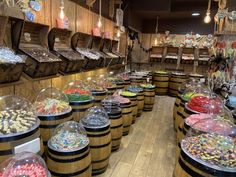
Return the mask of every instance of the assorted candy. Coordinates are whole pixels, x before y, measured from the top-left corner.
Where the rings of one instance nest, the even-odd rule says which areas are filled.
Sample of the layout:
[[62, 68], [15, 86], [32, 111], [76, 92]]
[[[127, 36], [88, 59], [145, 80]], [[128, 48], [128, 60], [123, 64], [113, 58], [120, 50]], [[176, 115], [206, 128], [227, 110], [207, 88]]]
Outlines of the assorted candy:
[[49, 98], [47, 98], [40, 102], [35, 102], [35, 107], [36, 111], [39, 116], [42, 115], [54, 115], [63, 114], [70, 111], [71, 109], [71, 108], [67, 102], [60, 100]]
[[188, 101], [195, 96], [204, 96], [204, 94], [192, 92], [187, 92], [183, 94], [182, 97], [183, 100]]
[[191, 157], [195, 159], [200, 162], [204, 162], [208, 163], [210, 167], [218, 166], [216, 167], [230, 169], [236, 168], [236, 148], [235, 139], [233, 139], [233, 138], [215, 134], [211, 134], [207, 133], [208, 134], [202, 134], [197, 136], [185, 138], [181, 143], [181, 148]]
[[217, 114], [221, 112], [222, 108], [222, 102], [217, 98], [212, 98], [204, 96], [194, 96], [187, 105], [188, 108], [196, 112], [203, 113], [212, 113]]
[[37, 118], [34, 114], [33, 112], [28, 112], [24, 110], [15, 110], [7, 109], [9, 110], [1, 111], [0, 112], [0, 135], [5, 135], [17, 133], [25, 132], [31, 129], [37, 122]]
[[100, 114], [88, 114], [88, 115], [84, 117], [81, 121], [81, 124], [82, 122], [83, 126], [88, 127], [103, 127], [109, 125], [109, 123], [110, 123], [108, 118]]
[[54, 150], [61, 151], [65, 151], [70, 152], [68, 151], [73, 151], [81, 149], [85, 147], [89, 144], [89, 140], [88, 139], [85, 135], [79, 134], [77, 132], [73, 132], [65, 131], [61, 130], [63, 131], [56, 132], [58, 133], [53, 136], [52, 136], [48, 143], [50, 145], [48, 146], [54, 149]]
[[6, 175], [4, 174], [0, 174], [0, 177], [6, 177], [7, 174], [7, 177], [48, 177], [48, 173], [45, 169], [45, 168], [40, 165], [35, 163], [36, 164], [29, 164], [19, 165], [13, 168], [9, 169]]
[[138, 95], [134, 93], [129, 91], [123, 91], [123, 93], [122, 91], [120, 95], [123, 96], [130, 97], [134, 97]]
[[68, 49], [64, 50], [60, 49], [58, 50], [56, 49], [57, 52], [61, 54], [59, 55], [61, 55], [66, 58], [72, 60], [81, 60], [82, 59], [79, 53], [75, 51], [71, 50], [73, 49]]
[[67, 96], [68, 97], [70, 102], [79, 102], [90, 101], [91, 99], [90, 92], [86, 90], [83, 90], [79, 88], [70, 88], [64, 91], [64, 92]]
[[89, 49], [83, 48], [76, 48], [76, 51], [80, 53], [82, 55], [90, 59], [96, 60], [100, 59], [100, 56], [96, 54], [91, 52]]
[[141, 84], [141, 87], [149, 89], [155, 88], [155, 86], [151, 84]]
[[119, 102], [121, 104], [125, 104], [130, 103], [130, 100], [127, 98], [125, 98], [116, 93], [113, 94], [115, 100]]
[[11, 49], [4, 47], [2, 48], [0, 48], [0, 64], [3, 63], [23, 63], [25, 62], [25, 58], [22, 56], [16, 55]]
[[129, 86], [127, 90], [131, 92], [133, 92], [137, 93], [138, 92], [142, 92], [143, 90], [143, 88], [139, 86]]
[[212, 116], [208, 114], [200, 113], [202, 114], [193, 114], [188, 117], [185, 119], [185, 123], [190, 126], [191, 126], [198, 122], [199, 121], [203, 120], [204, 119], [210, 118]]

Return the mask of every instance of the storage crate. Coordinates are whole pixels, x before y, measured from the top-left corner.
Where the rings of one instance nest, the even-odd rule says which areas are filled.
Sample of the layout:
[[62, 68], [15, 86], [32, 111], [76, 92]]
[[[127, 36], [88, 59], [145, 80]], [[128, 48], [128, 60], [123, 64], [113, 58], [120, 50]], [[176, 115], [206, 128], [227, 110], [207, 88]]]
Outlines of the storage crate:
[[53, 53], [57, 55], [62, 61], [61, 65], [60, 66], [60, 72], [64, 73], [63, 74], [79, 72], [82, 68], [84, 64], [85, 61], [79, 53], [71, 49], [71, 37], [72, 31], [66, 30], [68, 29], [52, 28], [49, 33], [48, 36], [48, 42], [49, 50]]
[[106, 66], [111, 66], [117, 64], [119, 60], [119, 56], [118, 56], [113, 53], [112, 52], [112, 40], [110, 39], [103, 39], [102, 45], [102, 49], [101, 49], [106, 55], [110, 56], [111, 59], [110, 60], [106, 60]]
[[49, 30], [49, 26], [41, 24], [25, 21], [23, 28], [22, 34], [20, 40], [19, 47], [20, 51], [27, 55], [28, 57], [26, 61], [26, 67], [24, 72], [28, 75], [33, 78], [37, 78], [51, 76], [55, 75], [58, 73], [62, 60], [48, 51], [47, 44], [47, 35]]
[[[4, 16], [0, 16], [0, 26], [1, 24], [0, 33], [0, 48], [3, 47], [7, 47], [15, 49], [14, 44], [13, 46], [14, 40], [18, 40], [21, 34], [21, 30], [23, 25], [23, 21], [24, 20], [11, 17]], [[23, 71], [25, 64], [24, 62], [20, 63], [0, 63], [0, 84], [16, 82], [17, 81], [19, 81]]]
[[[92, 44], [92, 37], [91, 35], [79, 32], [76, 32], [72, 37], [71, 42], [72, 48], [81, 54], [85, 57], [85, 61], [83, 67], [84, 70], [95, 69], [99, 63], [100, 61], [101, 60], [94, 59], [90, 57], [90, 54], [93, 54], [91, 50]], [[86, 51], [86, 55], [84, 52], [81, 51]]]

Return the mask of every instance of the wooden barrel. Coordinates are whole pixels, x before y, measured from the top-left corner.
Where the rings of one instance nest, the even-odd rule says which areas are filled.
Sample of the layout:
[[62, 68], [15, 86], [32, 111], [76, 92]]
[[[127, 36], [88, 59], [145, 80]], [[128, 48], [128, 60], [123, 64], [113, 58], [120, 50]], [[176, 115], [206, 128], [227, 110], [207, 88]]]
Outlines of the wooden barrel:
[[160, 73], [156, 72], [154, 75], [153, 79], [153, 83], [156, 87], [156, 91], [155, 89], [156, 95], [167, 95], [168, 91], [169, 83], [169, 74], [167, 73]]
[[75, 121], [80, 121], [80, 120], [85, 114], [86, 110], [92, 107], [94, 103], [93, 100], [89, 100], [91, 101], [77, 102], [70, 102], [70, 106], [72, 107], [73, 113], [73, 117]]
[[137, 94], [133, 94], [132, 96], [129, 96], [121, 94], [121, 96], [122, 96], [129, 99], [131, 101], [132, 113], [133, 119], [132, 120], [132, 124], [134, 124], [135, 123], [138, 112], [138, 107]]
[[107, 95], [112, 95], [116, 92], [117, 88], [115, 87], [110, 87], [108, 88], [107, 89]]
[[88, 127], [84, 126], [85, 129], [90, 142], [91, 155], [92, 159], [92, 175], [98, 175], [105, 172], [107, 168], [109, 163], [109, 159], [111, 152], [111, 138], [110, 125], [104, 125], [106, 126], [96, 127]]
[[91, 159], [91, 155], [89, 145], [87, 145], [87, 146], [79, 150], [74, 151], [70, 152], [62, 152], [53, 150], [49, 145], [48, 147], [47, 158], [46, 160], [48, 169], [53, 177], [67, 177], [71, 176], [80, 177], [91, 177], [92, 173]]
[[206, 165], [195, 160], [188, 155], [182, 150], [181, 149], [180, 155], [176, 163], [173, 174], [173, 177], [234, 177], [236, 176], [236, 172], [232, 170], [233, 171], [224, 171], [217, 169], [215, 169], [209, 166], [206, 166]]
[[100, 106], [101, 105], [101, 101], [107, 96], [107, 91], [105, 90], [103, 91], [92, 91], [92, 95], [94, 99], [94, 105], [92, 106]]
[[123, 127], [123, 136], [125, 136], [129, 134], [131, 124], [132, 124], [133, 117], [132, 114], [132, 109], [131, 102], [127, 103], [121, 103], [120, 106], [122, 110]]
[[128, 88], [131, 84], [131, 80], [130, 79], [128, 80], [124, 80], [124, 89], [128, 89]]
[[206, 77], [204, 75], [196, 74], [189, 74], [189, 78], [192, 79], [196, 79], [201, 80], [199, 79], [204, 79]]
[[143, 88], [144, 90], [144, 104], [143, 111], [152, 111], [154, 103], [155, 103], [155, 87], [153, 88]]
[[183, 93], [183, 91], [181, 90], [179, 90], [178, 95], [177, 95], [173, 110], [173, 118], [174, 126], [174, 130], [177, 131], [176, 125], [175, 121], [176, 123], [177, 115], [177, 111], [181, 101], [181, 96]]
[[39, 130], [40, 121], [38, 120], [36, 124], [30, 130], [23, 133], [19, 133], [11, 136], [7, 135], [6, 136], [2, 135], [0, 137], [0, 163], [9, 158], [13, 156], [14, 156], [15, 152], [18, 147], [23, 145], [27, 143], [39, 143], [39, 150], [38, 154], [42, 156], [44, 152], [44, 149], [42, 140], [40, 136], [40, 128]]
[[108, 112], [108, 115], [111, 122], [111, 130], [112, 146], [112, 151], [114, 151], [118, 150], [120, 146], [123, 133], [123, 126], [122, 111], [120, 110], [121, 111], [113, 112]]
[[138, 92], [137, 95], [137, 104], [138, 108], [137, 117], [140, 117], [143, 111], [144, 105], [144, 92], [142, 91], [143, 92]]
[[119, 82], [117, 83], [116, 84], [116, 90], [123, 89], [124, 89], [124, 85], [125, 87], [124, 82]]
[[236, 113], [234, 112], [233, 113], [234, 123], [236, 126]]
[[178, 131], [178, 128], [180, 124], [184, 121], [184, 117], [185, 119], [187, 115], [185, 112], [185, 104], [188, 102], [181, 97], [181, 99], [179, 105], [177, 109], [176, 118], [175, 116], [175, 121], [174, 125], [176, 130]]
[[131, 81], [131, 85], [139, 85], [143, 83], [143, 78], [141, 77], [130, 77]]
[[38, 116], [38, 117], [40, 120], [40, 131], [44, 146], [46, 147], [48, 141], [51, 137], [55, 128], [60, 124], [64, 123], [73, 119], [73, 114], [72, 110], [68, 112], [60, 115], [48, 116]]
[[179, 88], [185, 81], [186, 83], [187, 78], [186, 74], [181, 73], [180, 75], [180, 73], [178, 74], [172, 73], [169, 81], [169, 92], [170, 96], [172, 96], [176, 97], [178, 94]]

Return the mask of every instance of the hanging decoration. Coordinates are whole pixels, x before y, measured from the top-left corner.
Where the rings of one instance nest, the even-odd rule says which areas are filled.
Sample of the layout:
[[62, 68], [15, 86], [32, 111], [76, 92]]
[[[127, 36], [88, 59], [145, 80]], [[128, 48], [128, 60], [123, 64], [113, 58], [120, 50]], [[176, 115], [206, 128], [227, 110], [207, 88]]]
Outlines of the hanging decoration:
[[204, 22], [206, 23], [210, 23], [211, 21], [211, 15], [210, 17], [211, 13], [211, 0], [208, 0], [208, 6], [207, 10], [206, 15], [204, 18]]
[[27, 20], [31, 21], [35, 21], [36, 17], [36, 12], [37, 12], [41, 11], [42, 7], [42, 3], [41, 0], [17, 0], [15, 3], [11, 2], [10, 3], [11, 5], [15, 5], [19, 6], [21, 10], [24, 14]]
[[65, 15], [64, 8], [64, 0], [61, 0], [60, 8], [59, 17], [58, 16], [56, 20], [57, 26], [58, 28], [67, 29], [69, 29], [69, 20], [67, 16]]

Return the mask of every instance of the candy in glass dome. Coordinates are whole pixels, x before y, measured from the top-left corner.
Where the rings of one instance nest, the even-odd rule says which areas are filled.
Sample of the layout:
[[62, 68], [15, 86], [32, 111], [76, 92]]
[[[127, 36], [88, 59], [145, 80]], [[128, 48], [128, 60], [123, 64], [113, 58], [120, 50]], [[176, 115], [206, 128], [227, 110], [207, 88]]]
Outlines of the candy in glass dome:
[[217, 117], [210, 115], [214, 117], [210, 117], [199, 121], [192, 125], [187, 133], [187, 135], [181, 142], [181, 148], [185, 154], [187, 154], [190, 158], [207, 167], [223, 171], [236, 172], [236, 143], [235, 139], [236, 135], [236, 129], [235, 125], [228, 120]]
[[63, 152], [71, 152], [79, 150], [84, 148], [84, 147], [88, 146], [89, 142], [89, 140], [87, 137], [86, 132], [81, 123], [80, 123], [73, 121], [70, 121], [66, 122], [57, 126], [53, 133], [52, 137], [49, 139], [48, 143], [48, 147], [56, 151]]
[[8, 159], [1, 164], [1, 166], [4, 170], [3, 171], [1, 175], [0, 173], [0, 177], [49, 177], [51, 176], [49, 172], [43, 159], [39, 156], [33, 153], [27, 152], [24, 152], [17, 154], [9, 159]]
[[108, 115], [111, 114], [119, 113], [121, 112], [120, 103], [113, 97], [115, 96], [110, 96], [106, 97], [103, 101], [102, 99], [102, 105], [105, 110], [108, 114]]
[[71, 111], [71, 107], [69, 105], [69, 101], [67, 96], [60, 90], [56, 88], [50, 87], [40, 91], [40, 92], [38, 95], [34, 104], [35, 109], [38, 116], [42, 116], [59, 115], [67, 113]]
[[115, 92], [113, 95], [114, 99], [120, 103], [121, 104], [126, 104], [130, 103], [130, 100], [127, 98], [122, 97], [118, 92]]
[[4, 138], [6, 136], [10, 136], [18, 134], [27, 132], [39, 126], [39, 121], [33, 107], [31, 101], [30, 103], [27, 99], [13, 95], [8, 95], [6, 96], [0, 97], [0, 138]]
[[134, 93], [143, 92], [143, 88], [140, 86], [136, 85], [132, 85], [130, 86], [129, 86], [127, 90], [131, 92], [136, 92]]
[[192, 111], [196, 113], [202, 113], [217, 114], [221, 114], [223, 110], [224, 107], [223, 102], [215, 93], [209, 93], [203, 92], [204, 96], [195, 96], [190, 99], [186, 106], [187, 109]]
[[110, 121], [108, 115], [104, 109], [104, 108], [98, 106], [94, 106], [86, 111], [85, 116], [82, 118], [81, 123], [84, 127], [91, 128], [99, 128], [108, 126], [110, 123]]
[[103, 87], [104, 82], [103, 84], [103, 78], [97, 77], [91, 77], [87, 79], [87, 83], [88, 87], [91, 92], [103, 92], [107, 90], [104, 88]]
[[84, 102], [91, 101], [93, 98], [91, 93], [88, 87], [89, 86], [84, 83], [80, 81], [72, 81], [74, 82], [69, 82], [65, 88], [64, 87], [64, 92], [68, 98], [70, 103], [73, 102]]

